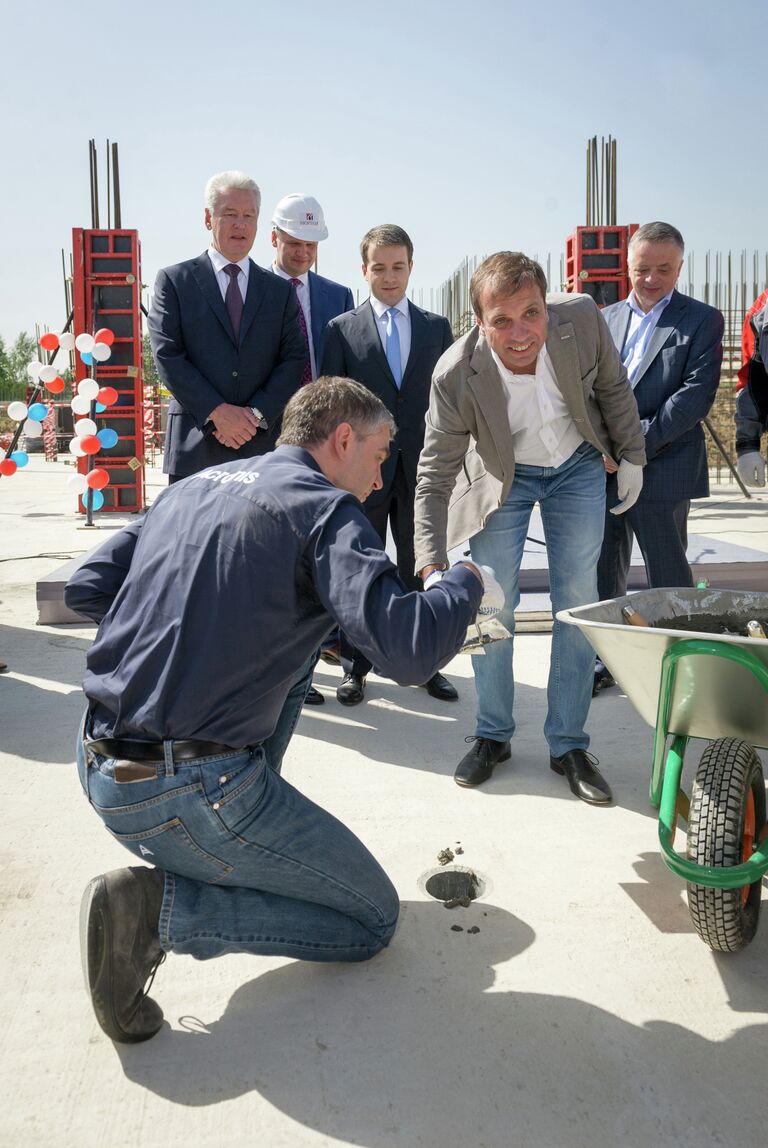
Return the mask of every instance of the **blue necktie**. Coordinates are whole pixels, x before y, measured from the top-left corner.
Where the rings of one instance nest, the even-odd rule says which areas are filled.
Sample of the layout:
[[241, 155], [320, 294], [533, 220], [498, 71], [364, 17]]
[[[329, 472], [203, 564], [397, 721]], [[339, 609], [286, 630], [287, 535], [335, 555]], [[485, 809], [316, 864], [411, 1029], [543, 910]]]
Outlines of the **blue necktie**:
[[389, 308], [386, 313], [388, 318], [386, 333], [386, 343], [385, 347], [386, 357], [398, 388], [400, 388], [402, 381], [402, 373], [400, 339], [396, 321], [397, 308]]

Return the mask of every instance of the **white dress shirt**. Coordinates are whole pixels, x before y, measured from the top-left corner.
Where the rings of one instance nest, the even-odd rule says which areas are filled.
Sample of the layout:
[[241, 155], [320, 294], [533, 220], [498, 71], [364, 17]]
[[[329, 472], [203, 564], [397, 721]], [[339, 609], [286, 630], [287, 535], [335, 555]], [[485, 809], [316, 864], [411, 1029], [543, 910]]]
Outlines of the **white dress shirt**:
[[273, 270], [275, 274], [289, 281], [296, 277], [299, 281], [299, 286], [296, 286], [297, 297], [305, 319], [312, 379], [317, 379], [317, 368], [312, 336], [310, 295], [307, 271], [301, 276], [292, 276], [287, 273], [275, 263], [273, 263]]
[[[222, 297], [226, 298], [226, 291], [230, 281], [230, 276], [223, 269], [234, 261], [228, 260], [220, 251], [211, 245], [208, 250], [208, 254], [211, 261], [216, 279], [221, 291]], [[249, 274], [249, 255], [243, 259], [235, 262], [239, 269], [237, 281], [243, 301], [245, 301]]]
[[[410, 351], [411, 341], [411, 323], [408, 299], [404, 296], [398, 303], [393, 305], [396, 311], [393, 320], [396, 324], [400, 343], [401, 369], [401, 377], [404, 377]], [[386, 356], [386, 330], [388, 322], [388, 305], [371, 296], [369, 301], [374, 313], [376, 324], [383, 350]]]
[[558, 467], [569, 458], [584, 440], [576, 427], [557, 384], [545, 345], [537, 357], [535, 374], [531, 375], [513, 373], [506, 368], [495, 352], [491, 352], [496, 363], [507, 400], [507, 409], [516, 463], [547, 467]]
[[643, 312], [637, 301], [633, 290], [625, 302], [632, 312], [626, 338], [621, 354], [621, 359], [626, 368], [630, 383], [633, 385], [643, 357], [647, 349], [650, 338], [658, 323], [662, 313], [671, 299], [672, 291], [647, 312]]

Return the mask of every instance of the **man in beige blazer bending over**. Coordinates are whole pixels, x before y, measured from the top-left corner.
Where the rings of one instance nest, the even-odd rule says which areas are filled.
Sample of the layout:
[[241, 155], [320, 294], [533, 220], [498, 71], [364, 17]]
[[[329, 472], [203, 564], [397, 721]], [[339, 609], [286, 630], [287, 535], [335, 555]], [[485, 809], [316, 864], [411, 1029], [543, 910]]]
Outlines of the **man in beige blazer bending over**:
[[[486, 259], [474, 272], [469, 290], [478, 325], [441, 356], [433, 376], [424, 447], [419, 462], [415, 506], [416, 568], [424, 580], [447, 568], [448, 549], [468, 539], [473, 561], [491, 566], [504, 589], [505, 605], [498, 617], [512, 633], [519, 596], [519, 572], [532, 508], [539, 503], [546, 542], [553, 613], [597, 599], [596, 568], [604, 527], [605, 475], [602, 454], [618, 469], [621, 514], [639, 497], [645, 460], [644, 440], [633, 393], [607, 327], [591, 297], [577, 294], [547, 306], [545, 273], [537, 263], [518, 252], [500, 252]], [[584, 728], [591, 698], [594, 655], [578, 628], [554, 622], [544, 733], [549, 746], [551, 769], [565, 776], [574, 795], [591, 804], [608, 804], [612, 792], [587, 751], [589, 740]], [[477, 786], [488, 779], [497, 763], [509, 759], [514, 722], [513, 639], [496, 642], [472, 660], [478, 701], [474, 746], [459, 763], [454, 778], [460, 786]]]

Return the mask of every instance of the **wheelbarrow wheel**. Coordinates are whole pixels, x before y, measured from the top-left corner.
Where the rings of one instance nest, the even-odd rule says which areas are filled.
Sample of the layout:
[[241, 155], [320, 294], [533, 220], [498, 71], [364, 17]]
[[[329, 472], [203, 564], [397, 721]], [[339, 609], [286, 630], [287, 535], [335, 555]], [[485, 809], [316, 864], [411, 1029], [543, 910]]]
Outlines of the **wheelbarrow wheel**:
[[[687, 843], [687, 857], [701, 865], [728, 868], [749, 859], [761, 836], [766, 820], [766, 796], [762, 765], [751, 744], [735, 738], [723, 738], [710, 743], [702, 755], [692, 788]], [[727, 952], [739, 951], [751, 941], [757, 928], [760, 907], [761, 881], [740, 888], [724, 889], [688, 883], [688, 904], [693, 923], [701, 939], [713, 950]]]

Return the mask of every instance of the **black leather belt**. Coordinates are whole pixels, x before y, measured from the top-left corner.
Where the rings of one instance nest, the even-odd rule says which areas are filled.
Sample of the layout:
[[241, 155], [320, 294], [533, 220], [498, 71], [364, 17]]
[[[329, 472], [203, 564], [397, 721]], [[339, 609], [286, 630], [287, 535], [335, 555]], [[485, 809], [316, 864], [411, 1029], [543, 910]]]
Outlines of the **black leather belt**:
[[[162, 763], [165, 759], [163, 742], [152, 742], [119, 738], [104, 738], [85, 741], [85, 747], [90, 752], [112, 758], [136, 762]], [[173, 761], [185, 761], [237, 752], [237, 748], [213, 742], [193, 739], [171, 741]]]

